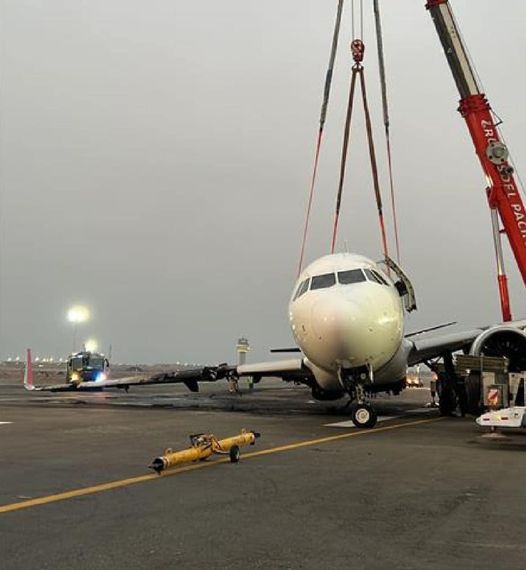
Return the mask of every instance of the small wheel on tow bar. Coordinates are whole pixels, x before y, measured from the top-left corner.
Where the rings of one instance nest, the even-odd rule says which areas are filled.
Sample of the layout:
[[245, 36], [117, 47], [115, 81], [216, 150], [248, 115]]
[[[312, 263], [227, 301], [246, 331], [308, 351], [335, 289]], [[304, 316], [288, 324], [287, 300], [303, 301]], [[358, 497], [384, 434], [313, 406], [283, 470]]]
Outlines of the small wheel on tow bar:
[[238, 445], [234, 445], [230, 448], [229, 452], [230, 462], [235, 463], [239, 462], [240, 456], [240, 449]]
[[356, 427], [361, 428], [371, 428], [375, 426], [377, 422], [377, 413], [371, 405], [367, 404], [358, 404], [353, 407], [351, 417], [352, 421]]

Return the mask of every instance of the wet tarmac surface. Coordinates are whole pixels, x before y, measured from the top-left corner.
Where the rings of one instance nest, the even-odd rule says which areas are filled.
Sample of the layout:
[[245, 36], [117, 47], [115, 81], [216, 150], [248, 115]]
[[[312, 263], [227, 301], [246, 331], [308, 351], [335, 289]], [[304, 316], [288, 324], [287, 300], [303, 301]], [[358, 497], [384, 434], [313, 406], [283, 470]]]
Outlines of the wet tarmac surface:
[[[360, 568], [438, 569], [449, 568], [523, 568], [526, 555], [526, 488], [522, 474], [526, 471], [526, 437], [519, 435], [503, 443], [484, 441], [472, 418], [439, 418], [436, 410], [424, 408], [430, 394], [425, 390], [408, 390], [399, 398], [379, 398], [375, 401], [382, 419], [375, 430], [363, 431], [350, 427], [348, 413], [330, 404], [313, 403], [308, 390], [271, 381], [239, 396], [228, 394], [225, 385], [207, 385], [201, 394], [190, 394], [181, 387], [156, 387], [128, 393], [56, 394], [27, 393], [18, 385], [0, 385], [0, 565], [1, 569], [68, 569], [275, 568], [279, 569]], [[210, 431], [220, 437], [237, 434], [243, 427], [263, 433], [255, 447], [242, 448], [241, 462], [232, 465], [218, 457], [159, 477], [146, 468], [153, 458], [166, 448], [186, 448], [189, 434]]]

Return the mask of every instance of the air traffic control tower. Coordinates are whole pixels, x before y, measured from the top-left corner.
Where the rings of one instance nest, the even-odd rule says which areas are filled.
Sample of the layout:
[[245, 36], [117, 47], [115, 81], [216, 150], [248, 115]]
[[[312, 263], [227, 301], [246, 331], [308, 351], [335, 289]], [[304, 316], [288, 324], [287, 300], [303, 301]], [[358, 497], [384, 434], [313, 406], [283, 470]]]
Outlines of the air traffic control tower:
[[246, 363], [247, 353], [249, 352], [250, 348], [248, 339], [244, 337], [239, 337], [237, 344], [236, 349], [238, 356], [238, 365], [242, 365]]
[[[248, 339], [244, 337], [239, 337], [237, 344], [236, 349], [238, 356], [238, 365], [242, 365], [246, 363], [247, 354], [250, 349], [250, 347]], [[254, 386], [253, 378], [249, 376], [247, 379], [248, 386], [251, 391]]]

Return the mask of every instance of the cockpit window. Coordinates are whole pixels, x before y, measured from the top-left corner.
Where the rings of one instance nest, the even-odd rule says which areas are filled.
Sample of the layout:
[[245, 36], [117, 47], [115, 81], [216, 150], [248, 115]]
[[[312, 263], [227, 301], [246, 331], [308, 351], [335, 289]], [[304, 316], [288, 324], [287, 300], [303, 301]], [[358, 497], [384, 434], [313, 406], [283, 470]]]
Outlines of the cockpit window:
[[308, 277], [299, 285], [293, 300], [295, 300], [301, 296], [308, 290], [309, 281]]
[[357, 283], [367, 281], [361, 269], [354, 269], [350, 270], [338, 272], [338, 280], [340, 284], [345, 285]]
[[369, 281], [375, 282], [381, 285], [384, 284], [380, 279], [379, 276], [375, 273], [368, 269], [364, 269], [364, 271]]
[[379, 281], [385, 285], [389, 285], [388, 281], [382, 276], [379, 272], [372, 270], [372, 273], [376, 276]]
[[336, 278], [334, 273], [325, 274], [312, 277], [311, 283], [310, 290], [313, 290], [327, 288], [334, 286], [336, 282]]

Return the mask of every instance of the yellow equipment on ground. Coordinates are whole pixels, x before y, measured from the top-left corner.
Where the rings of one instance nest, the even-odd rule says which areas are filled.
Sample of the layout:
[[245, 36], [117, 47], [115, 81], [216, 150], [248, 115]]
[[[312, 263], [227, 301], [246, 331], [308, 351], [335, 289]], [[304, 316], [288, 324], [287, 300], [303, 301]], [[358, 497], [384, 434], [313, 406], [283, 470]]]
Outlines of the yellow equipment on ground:
[[238, 463], [240, 456], [240, 447], [246, 445], [254, 445], [256, 439], [260, 437], [260, 433], [243, 429], [239, 435], [219, 440], [212, 434], [198, 434], [190, 435], [191, 448], [175, 452], [171, 449], [165, 450], [164, 454], [154, 459], [149, 467], [159, 474], [166, 469], [185, 463], [196, 461], [205, 460], [213, 454], [229, 455], [231, 463]]

